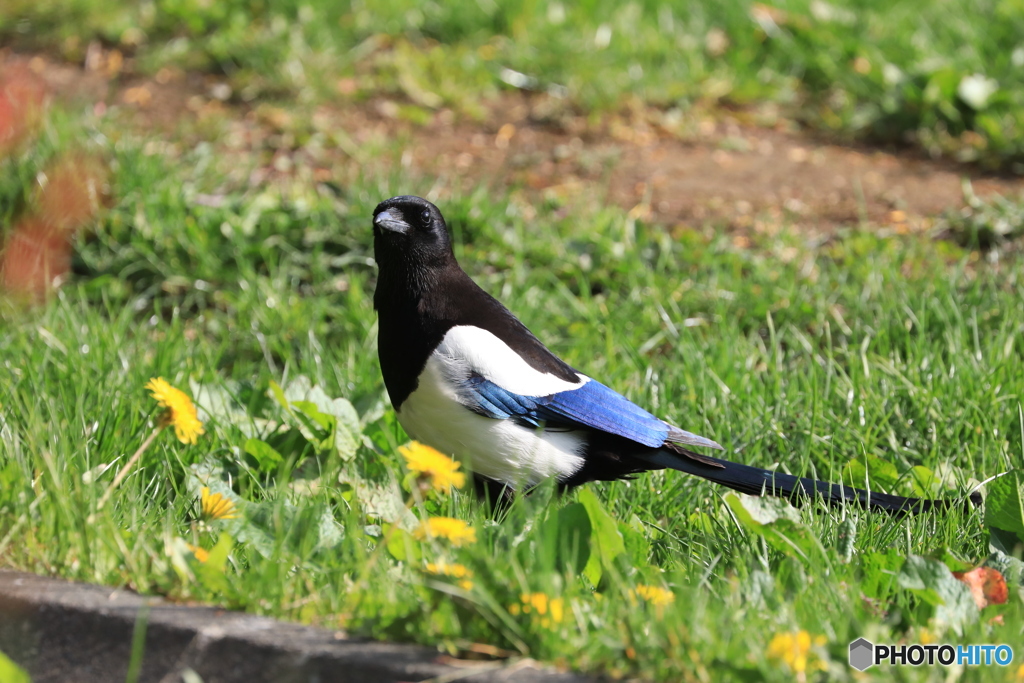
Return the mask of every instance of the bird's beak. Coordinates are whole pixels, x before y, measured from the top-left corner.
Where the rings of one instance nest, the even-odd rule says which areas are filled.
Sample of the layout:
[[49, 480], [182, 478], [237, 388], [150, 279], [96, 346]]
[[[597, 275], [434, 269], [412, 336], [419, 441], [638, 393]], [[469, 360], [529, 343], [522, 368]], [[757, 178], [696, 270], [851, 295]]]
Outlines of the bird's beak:
[[394, 232], [401, 233], [407, 232], [410, 228], [409, 224], [397, 216], [390, 209], [379, 212], [374, 218], [374, 224], [380, 228]]

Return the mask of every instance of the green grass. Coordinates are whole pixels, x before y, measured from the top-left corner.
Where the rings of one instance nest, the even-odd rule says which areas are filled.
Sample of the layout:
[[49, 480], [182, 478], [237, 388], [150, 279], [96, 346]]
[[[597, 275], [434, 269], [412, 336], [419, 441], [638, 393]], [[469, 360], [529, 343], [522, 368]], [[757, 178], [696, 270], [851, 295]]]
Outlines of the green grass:
[[[990, 541], [1012, 551], [1013, 513], [1004, 522], [962, 509], [910, 518], [755, 503], [678, 473], [654, 472], [629, 482], [599, 484], [559, 499], [543, 488], [494, 521], [469, 495], [430, 497], [412, 506], [397, 448], [407, 440], [387, 404], [376, 359], [370, 214], [378, 200], [398, 193], [425, 193], [432, 180], [363, 169], [336, 191], [309, 183], [248, 193], [233, 190], [205, 147], [176, 158], [144, 154], [142, 141], [123, 139], [111, 147], [114, 202], [98, 227], [77, 240], [71, 281], [39, 309], [5, 303], [0, 328], [0, 561], [5, 566], [212, 603], [339, 628], [354, 634], [435, 644], [455, 652], [476, 642], [575, 668], [665, 680], [792, 680], [793, 672], [765, 654], [775, 635], [801, 629], [824, 639], [814, 656], [827, 670], [809, 676], [847, 679], [846, 644], [861, 635], [877, 642], [1021, 643], [1024, 613], [1013, 562], [997, 555], [1012, 585], [1009, 602], [978, 612], [945, 568], [973, 568], [990, 556]], [[672, 233], [600, 204], [529, 206], [519, 193], [482, 188], [438, 200], [453, 229], [462, 265], [565, 359], [674, 423], [717, 440], [742, 462], [899, 492], [957, 497], [976, 482], [1024, 465], [1020, 406], [1024, 388], [1024, 262], [1010, 254], [993, 263], [951, 243], [846, 229], [815, 247], [784, 226], [741, 250], [711, 227]], [[97, 503], [118, 470], [152, 429], [159, 412], [143, 385], [159, 375], [196, 397], [207, 431], [193, 447], [162, 433], [104, 509]], [[76, 138], [59, 122], [32, 148], [0, 164], [0, 193], [31, 210], [34, 171]], [[426, 515], [451, 515], [473, 523], [478, 541], [462, 548], [413, 539], [408, 531]], [[236, 500], [241, 518], [198, 524], [196, 499], [203, 484]], [[530, 592], [564, 600], [565, 618], [555, 623], [517, 609]], [[425, 562], [459, 561], [473, 572], [471, 590], [423, 571]], [[660, 609], [629, 596], [639, 584], [669, 588], [675, 603]], [[940, 680], [939, 670], [906, 668], [901, 680]], [[967, 669], [963, 680], [1000, 680], [1003, 670]], [[196, 198], [211, 191], [225, 194], [218, 207]], [[200, 564], [186, 543], [212, 551]]]
[[[249, 101], [266, 95], [307, 102], [392, 94], [426, 110], [447, 107], [478, 116], [484, 103], [505, 88], [523, 87], [561, 97], [568, 108], [590, 113], [644, 103], [686, 115], [708, 104], [761, 105], [755, 118], [773, 124], [780, 114], [848, 138], [916, 145], [932, 154], [946, 153], [1019, 172], [1024, 166], [1024, 83], [1022, 79], [1024, 16], [1015, 0], [918, 0], [902, 3], [788, 0], [776, 3], [695, 1], [682, 8], [659, 2], [538, 3], [521, 1], [424, 3], [401, 1], [368, 3], [313, 0], [302, 2], [164, 0], [130, 4], [115, 0], [9, 0], [0, 14], [0, 40], [17, 46], [55, 50], [70, 59], [81, 60], [93, 39], [136, 56], [135, 69], [147, 74], [169, 64], [221, 74], [233, 85], [235, 98]], [[336, 84], [344, 78], [348, 84], [340, 96]]]

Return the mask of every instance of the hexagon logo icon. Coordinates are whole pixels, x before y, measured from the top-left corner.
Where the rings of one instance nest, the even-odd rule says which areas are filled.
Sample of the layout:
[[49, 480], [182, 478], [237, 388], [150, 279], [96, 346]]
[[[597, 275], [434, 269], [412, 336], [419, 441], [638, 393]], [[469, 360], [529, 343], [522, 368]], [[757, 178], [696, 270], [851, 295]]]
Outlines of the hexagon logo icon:
[[849, 665], [859, 671], [864, 671], [873, 665], [873, 651], [874, 647], [871, 642], [862, 637], [850, 643], [849, 648]]

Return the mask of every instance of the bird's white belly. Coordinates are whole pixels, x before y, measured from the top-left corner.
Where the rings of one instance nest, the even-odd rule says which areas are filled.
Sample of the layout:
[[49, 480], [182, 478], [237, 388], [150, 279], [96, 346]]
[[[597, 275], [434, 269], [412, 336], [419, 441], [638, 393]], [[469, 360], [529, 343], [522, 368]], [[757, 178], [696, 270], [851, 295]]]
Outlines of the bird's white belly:
[[521, 426], [509, 420], [487, 418], [472, 411], [459, 402], [446, 375], [451, 372], [451, 367], [432, 356], [420, 376], [418, 386], [402, 404], [397, 414], [400, 423], [411, 437], [459, 460], [470, 470], [483, 476], [518, 487], [531, 486], [552, 477], [563, 480], [582, 468], [586, 437], [583, 431], [548, 431]]

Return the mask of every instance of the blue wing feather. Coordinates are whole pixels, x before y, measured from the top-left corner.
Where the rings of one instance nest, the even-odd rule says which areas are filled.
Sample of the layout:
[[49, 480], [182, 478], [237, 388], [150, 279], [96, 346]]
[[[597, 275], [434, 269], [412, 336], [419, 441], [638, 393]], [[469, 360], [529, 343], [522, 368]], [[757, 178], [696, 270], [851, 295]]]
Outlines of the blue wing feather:
[[543, 410], [563, 419], [567, 419], [585, 426], [623, 437], [649, 447], [659, 447], [664, 444], [669, 433], [669, 425], [608, 387], [591, 379], [578, 389], [552, 395], [544, 399]]
[[517, 418], [528, 421], [532, 426], [539, 426], [539, 421], [536, 412], [538, 406], [536, 398], [520, 395], [506, 390], [479, 375], [472, 375], [464, 384], [460, 393], [467, 402], [470, 408], [483, 415], [496, 419], [504, 419]]
[[477, 374], [465, 381], [460, 393], [471, 409], [486, 416], [497, 419], [513, 419], [538, 428], [542, 423], [595, 429], [620, 436], [652, 448], [662, 446], [669, 437], [671, 426], [599, 382], [591, 379], [577, 389], [541, 397], [523, 396], [509, 391]]

